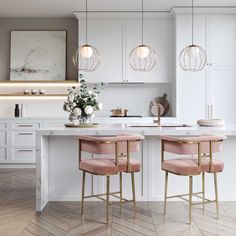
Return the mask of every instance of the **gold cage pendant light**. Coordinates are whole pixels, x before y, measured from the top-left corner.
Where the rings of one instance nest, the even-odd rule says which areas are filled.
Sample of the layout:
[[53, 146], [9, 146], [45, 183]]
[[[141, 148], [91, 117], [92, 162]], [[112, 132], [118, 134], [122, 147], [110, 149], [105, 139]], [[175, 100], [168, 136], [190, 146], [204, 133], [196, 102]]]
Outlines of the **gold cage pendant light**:
[[192, 1], [192, 44], [183, 48], [180, 54], [179, 59], [180, 66], [184, 71], [188, 71], [192, 72], [201, 71], [205, 66], [207, 62], [207, 55], [205, 50], [200, 46], [193, 43], [193, 39], [194, 37], [193, 33], [194, 23], [194, 13], [193, 0]]
[[134, 71], [145, 72], [151, 71], [154, 67], [156, 65], [157, 57], [156, 53], [154, 49], [147, 45], [144, 45], [143, 40], [143, 27], [144, 29], [143, 22], [144, 22], [143, 15], [143, 0], [142, 1], [142, 44], [132, 49], [129, 55], [129, 62], [130, 66]]
[[78, 48], [73, 57], [73, 61], [74, 65], [78, 68], [79, 71], [90, 72], [94, 71], [98, 68], [100, 64], [101, 58], [100, 54], [96, 48], [88, 44], [87, 42], [88, 20], [88, 7], [87, 0], [86, 1], [86, 43]]

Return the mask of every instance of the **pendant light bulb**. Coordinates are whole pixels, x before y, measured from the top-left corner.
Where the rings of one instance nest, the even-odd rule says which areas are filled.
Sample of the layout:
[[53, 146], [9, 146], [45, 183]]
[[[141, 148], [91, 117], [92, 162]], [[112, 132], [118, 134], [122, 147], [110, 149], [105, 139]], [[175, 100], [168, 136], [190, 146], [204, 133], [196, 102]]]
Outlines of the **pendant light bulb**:
[[81, 47], [80, 52], [82, 58], [89, 58], [93, 56], [93, 52], [92, 48], [88, 45], [85, 45]]
[[148, 57], [149, 53], [149, 51], [148, 47], [144, 46], [145, 45], [141, 45], [137, 48], [137, 52], [136, 50], [137, 54], [137, 56], [140, 58], [144, 58]]

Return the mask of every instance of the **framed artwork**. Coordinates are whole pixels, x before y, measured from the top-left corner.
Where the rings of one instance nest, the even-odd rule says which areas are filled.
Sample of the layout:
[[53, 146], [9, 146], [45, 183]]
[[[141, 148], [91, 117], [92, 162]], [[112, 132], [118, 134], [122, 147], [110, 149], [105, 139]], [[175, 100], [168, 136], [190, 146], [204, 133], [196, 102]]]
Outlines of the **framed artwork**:
[[66, 53], [67, 31], [11, 31], [11, 37], [10, 60], [10, 80], [15, 81], [64, 81], [66, 78]]

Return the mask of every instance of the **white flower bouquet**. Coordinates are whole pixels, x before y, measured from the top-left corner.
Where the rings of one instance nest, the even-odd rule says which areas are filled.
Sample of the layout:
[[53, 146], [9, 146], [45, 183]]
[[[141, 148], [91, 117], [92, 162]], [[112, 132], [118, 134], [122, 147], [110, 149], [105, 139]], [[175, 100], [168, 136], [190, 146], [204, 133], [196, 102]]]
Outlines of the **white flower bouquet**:
[[68, 89], [69, 93], [67, 97], [67, 99], [64, 103], [63, 107], [64, 111], [65, 111], [70, 113], [69, 120], [72, 122], [76, 122], [77, 119], [82, 124], [86, 124], [91, 123], [91, 117], [93, 117], [95, 112], [101, 110], [102, 110], [103, 106], [101, 102], [99, 102], [98, 97], [100, 93], [100, 89], [99, 89], [97, 84], [95, 84], [92, 90], [89, 90], [86, 83], [84, 79], [81, 79], [80, 83], [81, 83], [80, 89], [78, 90], [74, 87], [71, 88], [73, 89]]

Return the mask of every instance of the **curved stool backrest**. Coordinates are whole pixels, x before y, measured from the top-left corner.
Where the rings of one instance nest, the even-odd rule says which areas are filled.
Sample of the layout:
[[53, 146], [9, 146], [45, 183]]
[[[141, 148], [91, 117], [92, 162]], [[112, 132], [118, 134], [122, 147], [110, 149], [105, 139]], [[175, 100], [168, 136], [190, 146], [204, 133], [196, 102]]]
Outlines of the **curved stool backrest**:
[[80, 145], [80, 149], [81, 151], [90, 153], [95, 154], [115, 154], [116, 152], [116, 144], [118, 153], [136, 152], [140, 151], [139, 150], [139, 146], [140, 141], [145, 138], [141, 135], [140, 135], [118, 134], [120, 135], [114, 136], [80, 136], [78, 137], [81, 143]]

